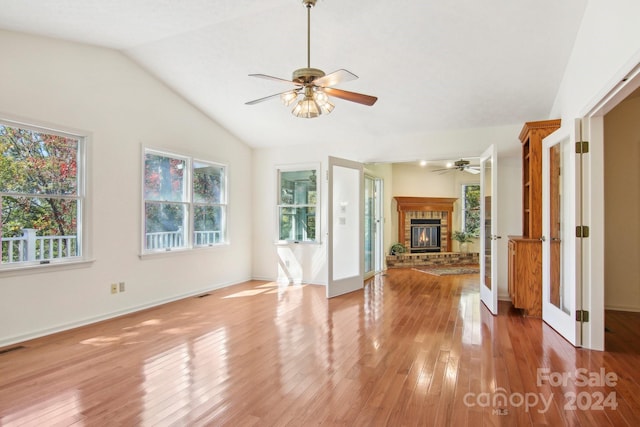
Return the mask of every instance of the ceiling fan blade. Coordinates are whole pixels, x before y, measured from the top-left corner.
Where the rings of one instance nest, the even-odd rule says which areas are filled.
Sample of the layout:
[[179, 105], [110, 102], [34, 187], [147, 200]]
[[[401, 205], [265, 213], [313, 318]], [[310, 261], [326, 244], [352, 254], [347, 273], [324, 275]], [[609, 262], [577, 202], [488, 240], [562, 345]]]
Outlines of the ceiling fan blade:
[[[245, 105], [253, 105], [269, 100], [273, 98], [280, 97], [282, 94], [292, 92], [292, 89], [287, 91], [275, 94], [261, 98], [246, 102]], [[293, 89], [293, 91], [298, 91], [301, 89]]]
[[480, 173], [480, 170], [472, 167], [467, 167], [463, 169], [465, 170], [464, 171], [475, 175]]
[[293, 81], [280, 78], [263, 74], [249, 74], [250, 77], [255, 77], [269, 80], [281, 82], [295, 85], [297, 86], [301, 86], [302, 84], [298, 82]]
[[339, 89], [324, 87], [323, 90], [327, 95], [353, 102], [354, 102], [370, 106], [374, 105], [377, 100], [377, 97], [362, 94], [353, 92], [346, 91]]
[[324, 87], [331, 87], [336, 85], [340, 83], [358, 79], [358, 76], [344, 69], [340, 69], [324, 76], [316, 79], [312, 82], [315, 86]]

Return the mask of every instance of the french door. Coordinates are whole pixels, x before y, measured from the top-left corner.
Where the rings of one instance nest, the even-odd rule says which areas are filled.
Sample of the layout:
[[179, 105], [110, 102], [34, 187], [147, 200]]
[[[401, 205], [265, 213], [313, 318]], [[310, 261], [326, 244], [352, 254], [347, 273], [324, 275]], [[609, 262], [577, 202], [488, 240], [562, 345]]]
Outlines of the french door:
[[330, 298], [363, 288], [364, 274], [364, 182], [363, 164], [357, 162], [333, 157], [329, 157], [328, 162], [328, 271], [327, 297]]
[[543, 139], [542, 173], [543, 177], [543, 221], [542, 254], [543, 258], [542, 271], [542, 319], [575, 346], [581, 346], [581, 335], [582, 317], [576, 315], [577, 310], [581, 314], [581, 276], [582, 238], [578, 237], [582, 231], [576, 228], [581, 224], [582, 162], [582, 154], [576, 154], [576, 144], [580, 139], [580, 120], [566, 130], [560, 129]]
[[383, 191], [382, 180], [365, 174], [364, 181], [364, 271], [365, 279], [374, 275], [382, 270], [383, 239], [382, 224], [382, 203]]
[[492, 314], [497, 314], [497, 305], [498, 287], [497, 276], [498, 272], [497, 265], [497, 241], [500, 237], [497, 231], [497, 208], [498, 204], [497, 177], [497, 150], [493, 144], [480, 156], [480, 174], [481, 190], [480, 213], [480, 296], [482, 301]]

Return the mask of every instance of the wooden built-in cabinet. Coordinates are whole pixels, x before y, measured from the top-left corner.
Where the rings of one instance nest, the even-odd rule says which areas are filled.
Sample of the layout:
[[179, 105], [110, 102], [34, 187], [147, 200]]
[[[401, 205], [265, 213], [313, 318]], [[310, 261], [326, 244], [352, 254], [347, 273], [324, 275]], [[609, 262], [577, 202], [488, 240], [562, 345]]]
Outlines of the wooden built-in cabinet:
[[539, 317], [542, 313], [542, 158], [542, 140], [560, 127], [560, 120], [547, 120], [525, 123], [519, 137], [522, 144], [522, 236], [509, 236], [508, 267], [508, 291], [513, 304], [516, 308], [523, 309], [526, 315]]

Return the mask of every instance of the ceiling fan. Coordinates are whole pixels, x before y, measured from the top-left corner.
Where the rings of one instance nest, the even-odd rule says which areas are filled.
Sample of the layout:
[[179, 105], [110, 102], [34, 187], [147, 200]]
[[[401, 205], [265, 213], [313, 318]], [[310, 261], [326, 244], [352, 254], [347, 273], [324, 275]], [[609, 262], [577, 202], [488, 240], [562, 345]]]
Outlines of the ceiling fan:
[[479, 174], [481, 169], [477, 166], [472, 166], [468, 160], [461, 159], [451, 164], [448, 164], [446, 168], [438, 169], [431, 171], [436, 172], [445, 173], [456, 170], [461, 171], [467, 172], [473, 174]]
[[293, 116], [305, 118], [314, 118], [324, 114], [329, 114], [334, 108], [334, 104], [330, 101], [330, 96], [365, 105], [371, 106], [377, 101], [377, 97], [333, 88], [337, 84], [359, 78], [355, 74], [343, 69], [338, 70], [326, 75], [322, 70], [310, 67], [310, 10], [315, 5], [317, 0], [301, 0], [307, 10], [307, 67], [295, 70], [292, 75], [292, 80], [288, 80], [263, 74], [250, 74], [249, 76], [293, 84], [295, 88], [279, 93], [247, 102], [246, 105], [253, 105], [279, 96], [283, 103], [288, 106], [298, 101], [292, 111]]

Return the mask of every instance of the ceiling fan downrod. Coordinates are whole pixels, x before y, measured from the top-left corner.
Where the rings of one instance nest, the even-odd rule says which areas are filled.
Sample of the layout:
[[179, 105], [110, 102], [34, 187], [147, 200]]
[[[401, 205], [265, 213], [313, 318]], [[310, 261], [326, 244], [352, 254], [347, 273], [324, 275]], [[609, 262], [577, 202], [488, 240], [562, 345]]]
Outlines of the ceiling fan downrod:
[[292, 80], [300, 83], [306, 86], [311, 84], [316, 79], [325, 76], [325, 74], [322, 70], [313, 68], [310, 67], [310, 53], [311, 49], [310, 40], [310, 25], [311, 21], [310, 16], [311, 14], [310, 9], [316, 5], [317, 0], [302, 0], [302, 2], [307, 9], [307, 67], [295, 70], [292, 75]]
[[316, 0], [302, 0], [303, 3], [307, 9], [307, 68], [311, 68], [310, 65], [310, 23], [311, 21], [310, 16], [310, 12], [311, 8], [315, 6], [316, 2]]

